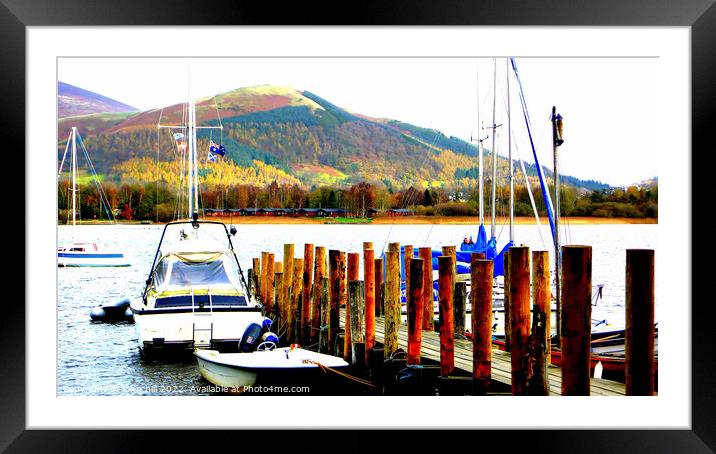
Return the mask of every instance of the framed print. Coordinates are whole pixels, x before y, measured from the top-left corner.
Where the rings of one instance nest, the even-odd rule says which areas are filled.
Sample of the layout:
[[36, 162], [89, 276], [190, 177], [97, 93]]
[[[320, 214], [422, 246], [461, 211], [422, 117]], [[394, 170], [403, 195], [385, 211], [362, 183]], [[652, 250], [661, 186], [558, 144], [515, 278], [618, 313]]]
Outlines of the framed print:
[[[715, 10], [708, 1], [677, 5], [650, 3], [476, 5], [388, 3], [356, 6], [351, 14], [330, 13], [330, 5], [274, 7], [242, 2], [175, 3], [3, 2], [0, 13], [3, 54], [3, 126], [9, 162], [24, 149], [24, 182], [6, 185], [24, 190], [25, 305], [8, 301], [4, 313], [3, 448], [11, 452], [72, 449], [135, 450], [134, 440], [154, 438], [169, 446], [202, 449], [209, 433], [227, 443], [247, 435], [278, 449], [315, 436], [306, 430], [331, 429], [320, 440], [371, 449], [377, 441], [359, 431], [417, 429], [396, 435], [409, 446], [466, 444], [487, 436], [503, 440], [504, 429], [519, 431], [508, 443], [535, 451], [711, 451], [716, 447], [710, 329], [710, 306], [692, 288], [708, 267], [693, 262], [692, 241], [699, 237], [692, 214], [708, 210], [706, 178], [691, 168], [707, 150], [706, 134], [713, 107]], [[546, 244], [595, 244], [586, 281], [592, 325], [623, 317], [625, 304], [599, 305], [601, 274], [609, 276], [605, 296], [624, 300], [625, 249], [655, 249], [656, 320], [662, 335], [661, 371], [655, 396], [623, 396], [634, 384], [610, 380], [608, 356], [587, 365], [586, 398], [569, 387], [580, 383], [554, 368], [545, 392], [572, 396], [519, 396], [514, 356], [495, 350], [490, 361], [508, 368], [492, 375], [488, 396], [474, 396], [475, 325], [453, 306], [453, 287], [472, 308], [471, 269], [461, 271], [458, 258], [470, 255], [477, 216], [500, 247], [489, 254], [495, 278], [514, 268], [499, 255], [509, 231], [509, 246], [537, 246], [540, 238], [512, 218], [534, 214], [559, 235], [559, 214], [567, 203], [573, 220], [562, 224], [569, 237]], [[310, 367], [342, 386], [308, 387], [306, 392], [253, 390], [256, 376], [278, 365], [254, 365], [243, 352], [257, 347], [301, 359], [291, 370]], [[425, 245], [434, 269], [435, 326], [416, 338], [414, 303], [429, 293], [410, 294], [412, 261], [400, 261], [409, 244], [417, 258]], [[641, 218], [642, 224], [590, 231], [578, 216]], [[560, 173], [572, 188], [550, 200], [548, 190], [562, 136], [562, 114], [565, 130]], [[224, 248], [180, 241], [216, 226]], [[365, 316], [370, 281], [385, 280], [380, 302], [372, 301], [377, 318]], [[518, 175], [520, 163], [526, 185], [499, 190], [498, 171]], [[431, 372], [437, 396], [405, 391], [409, 379], [421, 384]], [[504, 336], [487, 336], [509, 346], [519, 323], [504, 316]], [[519, 272], [503, 285], [505, 312], [518, 290]], [[166, 362], [158, 358], [173, 349], [189, 352], [188, 360]], [[601, 250], [600, 241], [617, 243], [618, 260]], [[573, 332], [557, 308], [557, 333]], [[224, 395], [224, 389], [241, 382], [243, 396]], [[82, 267], [71, 261], [100, 259], [102, 267]], [[404, 326], [400, 328], [401, 275], [404, 279]], [[368, 343], [381, 344], [382, 360], [371, 356]], [[246, 429], [238, 438], [233, 433], [185, 429]], [[123, 219], [116, 227], [98, 226], [105, 217]], [[175, 233], [180, 243], [165, 250], [163, 241]], [[482, 146], [492, 153], [483, 175]], [[621, 341], [631, 335], [631, 320], [621, 331]], [[462, 274], [465, 286], [445, 284]], [[367, 323], [375, 334], [355, 335]], [[114, 314], [123, 322], [98, 324]], [[77, 226], [90, 241], [77, 241]], [[529, 302], [530, 273], [523, 285]], [[386, 274], [366, 272], [377, 264]], [[190, 314], [186, 327], [176, 320]]]

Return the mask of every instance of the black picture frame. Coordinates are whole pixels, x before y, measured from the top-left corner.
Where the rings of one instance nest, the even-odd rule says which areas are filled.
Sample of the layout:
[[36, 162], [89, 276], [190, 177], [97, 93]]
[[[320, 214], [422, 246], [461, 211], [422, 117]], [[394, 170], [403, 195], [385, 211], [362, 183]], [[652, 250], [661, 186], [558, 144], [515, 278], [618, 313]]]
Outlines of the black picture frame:
[[[692, 150], [690, 157], [676, 155], [673, 159], [691, 159], [693, 164], [714, 148], [709, 138], [716, 96], [716, 8], [711, 0], [681, 2], [634, 0], [577, 1], [573, 0], [480, 2], [378, 1], [345, 3], [317, 1], [276, 6], [273, 2], [212, 0], [202, 2], [130, 0], [101, 1], [91, 0], [0, 0], [0, 46], [1, 50], [0, 88], [2, 136], [8, 163], [24, 149], [25, 112], [25, 30], [27, 26], [194, 25], [412, 25], [651, 26], [691, 26], [692, 104]], [[436, 433], [432, 432], [385, 434], [403, 449], [419, 447], [422, 452], [437, 447], [486, 449], [494, 443], [502, 449], [529, 449], [535, 452], [712, 452], [716, 449], [716, 357], [711, 350], [715, 344], [712, 334], [713, 303], [708, 296], [698, 299], [698, 292], [684, 292], [686, 298], [692, 297], [692, 351], [692, 430], [542, 430], [518, 431], [513, 435], [498, 431]], [[3, 367], [0, 373], [0, 406], [4, 415], [0, 424], [0, 448], [9, 452], [131, 452], [147, 450], [151, 445], [137, 439], [154, 439], [162, 451], [182, 446], [182, 451], [242, 446], [242, 435], [212, 432], [211, 441], [193, 431], [129, 432], [125, 430], [99, 431], [25, 430], [25, 307], [15, 298], [8, 298], [3, 305], [0, 334]], [[296, 449], [295, 443], [301, 440], [316, 449], [362, 450], [390, 446], [376, 436], [356, 432], [334, 431], [319, 437], [305, 432], [283, 437], [260, 431], [250, 445], [259, 442], [261, 449]], [[694, 209], [707, 207], [707, 177], [697, 173], [706, 171], [703, 166], [693, 166], [692, 192]], [[709, 267], [691, 263], [675, 265], [692, 267], [692, 282], [705, 282]], [[31, 171], [33, 156], [25, 150], [25, 182], [32, 184]], [[27, 251], [15, 251], [19, 228], [12, 229], [12, 257], [24, 257]], [[698, 226], [689, 219], [693, 238], [710, 238], [698, 233]], [[675, 237], [669, 247], [692, 247]], [[11, 212], [4, 214], [16, 224], [21, 216]], [[25, 224], [23, 231], [25, 244], [30, 241]], [[14, 263], [15, 272], [26, 269]], [[8, 279], [6, 286], [18, 281]], [[22, 188], [22, 180], [13, 184]]]

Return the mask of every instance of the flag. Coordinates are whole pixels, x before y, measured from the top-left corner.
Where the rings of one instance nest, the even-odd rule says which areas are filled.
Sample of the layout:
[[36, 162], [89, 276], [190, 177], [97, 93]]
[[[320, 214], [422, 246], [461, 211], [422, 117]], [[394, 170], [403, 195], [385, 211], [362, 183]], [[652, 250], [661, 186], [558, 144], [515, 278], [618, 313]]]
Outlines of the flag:
[[176, 142], [177, 148], [180, 152], [186, 149], [186, 142], [184, 141], [184, 137], [185, 137], [183, 133], [176, 133], [173, 135]]
[[225, 147], [222, 145], [216, 143], [212, 140], [210, 140], [210, 152], [212, 152], [223, 157], [225, 154]]
[[211, 151], [208, 152], [207, 161], [212, 162], [216, 162], [217, 160], [217, 155], [213, 153]]

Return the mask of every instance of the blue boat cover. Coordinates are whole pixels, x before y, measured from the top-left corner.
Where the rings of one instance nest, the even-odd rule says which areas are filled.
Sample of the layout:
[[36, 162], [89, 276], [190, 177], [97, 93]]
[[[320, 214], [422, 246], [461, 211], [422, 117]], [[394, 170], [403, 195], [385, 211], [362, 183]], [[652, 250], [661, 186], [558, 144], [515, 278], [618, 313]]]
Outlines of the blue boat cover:
[[[463, 242], [456, 254], [456, 258], [457, 262], [456, 269], [457, 274], [470, 274], [470, 268], [471, 254], [475, 252], [481, 252], [485, 253], [487, 259], [494, 261], [494, 276], [504, 276], [504, 254], [510, 247], [515, 245], [513, 241], [508, 242], [498, 254], [497, 249], [497, 238], [491, 237], [489, 241], [486, 238], [486, 233], [484, 225], [480, 225], [478, 230], [477, 241], [471, 243]], [[438, 270], [438, 257], [442, 255], [442, 250], [432, 250], [432, 270]], [[404, 247], [401, 245], [400, 269], [401, 277], [405, 275], [405, 266]], [[419, 258], [419, 251], [414, 248], [414, 257]], [[385, 252], [381, 257], [385, 259]], [[384, 269], [387, 264], [384, 261]]]

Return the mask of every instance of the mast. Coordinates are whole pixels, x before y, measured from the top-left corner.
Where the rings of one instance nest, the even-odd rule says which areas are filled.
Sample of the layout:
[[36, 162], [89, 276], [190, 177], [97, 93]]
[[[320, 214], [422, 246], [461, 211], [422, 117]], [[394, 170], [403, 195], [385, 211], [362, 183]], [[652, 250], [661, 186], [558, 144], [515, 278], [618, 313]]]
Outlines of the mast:
[[497, 156], [495, 146], [495, 139], [497, 126], [495, 122], [496, 94], [496, 58], [492, 60], [494, 64], [493, 79], [493, 91], [492, 128], [492, 163], [493, 165], [491, 191], [491, 237], [495, 239], [496, 219], [496, 187], [497, 165]]
[[514, 170], [511, 147], [511, 129], [510, 106], [510, 94], [509, 71], [509, 59], [506, 59], [506, 72], [507, 94], [507, 124], [509, 171], [509, 198], [510, 196], [509, 205], [509, 241], [513, 243], [514, 237], [514, 180], [513, 178]]
[[481, 133], [480, 110], [479, 81], [479, 67], [478, 65], [477, 82], [477, 105], [478, 139], [478, 177], [479, 199], [479, 214], [480, 226], [484, 225], [484, 206], [483, 183], [483, 153]]
[[188, 217], [190, 220], [192, 215], [197, 209], [197, 201], [198, 199], [196, 183], [197, 176], [196, 173], [196, 161], [197, 163], [196, 151], [195, 107], [194, 101], [190, 98], [188, 101], [188, 118], [186, 139], [188, 147], [188, 161], [187, 163], [189, 168], [188, 175], [188, 196], [187, 200], [188, 204]]
[[562, 121], [562, 116], [556, 113], [556, 107], [553, 105], [551, 118], [552, 122], [553, 142], [554, 172], [555, 200], [554, 229], [555, 259], [555, 275], [556, 289], [555, 293], [556, 303], [556, 332], [558, 340], [561, 333], [561, 319], [560, 315], [561, 309], [561, 254], [559, 232], [560, 204], [560, 183], [558, 169], [558, 148], [563, 142], [561, 137]]
[[72, 206], [72, 225], [74, 226], [76, 223], [76, 194], [77, 190], [76, 185], [77, 173], [76, 150], [76, 140], [77, 128], [73, 126], [71, 135], [72, 145]]
[[196, 131], [196, 127], [195, 104], [194, 99], [189, 99], [189, 121], [190, 151], [190, 164], [189, 199], [189, 218], [191, 218], [194, 212], [198, 212], [198, 181], [197, 168]]

